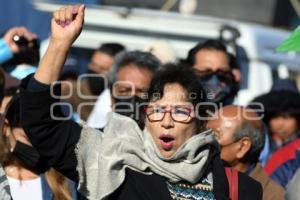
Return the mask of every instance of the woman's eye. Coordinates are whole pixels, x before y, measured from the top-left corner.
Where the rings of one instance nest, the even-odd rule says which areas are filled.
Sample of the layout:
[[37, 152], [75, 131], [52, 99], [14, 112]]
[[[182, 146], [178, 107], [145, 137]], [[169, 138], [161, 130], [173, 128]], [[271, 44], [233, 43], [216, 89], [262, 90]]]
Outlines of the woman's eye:
[[182, 109], [178, 108], [180, 109], [175, 109], [175, 114], [178, 114], [189, 115], [189, 111], [185, 109]]

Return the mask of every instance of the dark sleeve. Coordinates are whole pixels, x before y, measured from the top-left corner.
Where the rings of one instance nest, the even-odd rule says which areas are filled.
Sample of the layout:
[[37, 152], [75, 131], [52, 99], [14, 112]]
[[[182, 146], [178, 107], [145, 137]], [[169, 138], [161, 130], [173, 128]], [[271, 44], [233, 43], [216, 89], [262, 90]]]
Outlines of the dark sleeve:
[[261, 184], [252, 178], [243, 173], [240, 173], [239, 171], [238, 178], [238, 199], [245, 200], [262, 200], [263, 196], [263, 192]]
[[[76, 145], [80, 138], [81, 128], [78, 124], [70, 120], [54, 120], [51, 114], [52, 114], [56, 117], [63, 117], [60, 106], [55, 106], [52, 110], [51, 106], [60, 101], [52, 97], [50, 90], [50, 86], [45, 85], [41, 85], [31, 76], [29, 76], [22, 81], [21, 88], [21, 123], [28, 137], [33, 145], [37, 150], [41, 158], [47, 162], [47, 165], [54, 168], [72, 180], [78, 182], [78, 175], [76, 170], [77, 162], [75, 152]], [[56, 85], [53, 90], [56, 95], [60, 95], [60, 85]]]

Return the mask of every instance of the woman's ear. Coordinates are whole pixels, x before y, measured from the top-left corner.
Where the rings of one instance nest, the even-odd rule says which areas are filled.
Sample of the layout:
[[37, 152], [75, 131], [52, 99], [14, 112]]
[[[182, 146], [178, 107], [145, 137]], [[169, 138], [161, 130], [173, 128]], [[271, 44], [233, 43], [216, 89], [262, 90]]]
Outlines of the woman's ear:
[[240, 160], [244, 158], [245, 156], [249, 151], [252, 145], [252, 143], [250, 139], [251, 138], [246, 137], [244, 139], [243, 137], [240, 141], [239, 151], [237, 153], [237, 158]]

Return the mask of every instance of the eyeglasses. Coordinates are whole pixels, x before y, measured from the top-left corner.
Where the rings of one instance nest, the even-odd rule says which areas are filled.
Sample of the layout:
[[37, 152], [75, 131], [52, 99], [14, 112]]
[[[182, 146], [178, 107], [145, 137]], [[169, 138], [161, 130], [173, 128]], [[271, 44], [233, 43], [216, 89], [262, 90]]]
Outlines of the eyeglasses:
[[177, 105], [179, 106], [170, 106], [172, 107], [168, 110], [167, 111], [166, 106], [148, 106], [145, 108], [145, 112], [147, 117], [150, 122], [155, 122], [162, 121], [164, 118], [166, 113], [170, 113], [170, 115], [173, 120], [173, 121], [183, 123], [188, 123], [193, 119], [192, 115], [193, 109], [189, 106]]

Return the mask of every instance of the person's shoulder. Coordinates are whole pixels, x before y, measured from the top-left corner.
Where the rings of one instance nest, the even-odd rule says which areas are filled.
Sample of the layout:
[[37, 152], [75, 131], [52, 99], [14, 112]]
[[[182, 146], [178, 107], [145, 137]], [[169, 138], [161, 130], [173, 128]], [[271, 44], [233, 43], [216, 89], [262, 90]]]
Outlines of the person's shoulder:
[[299, 138], [294, 141], [284, 146], [275, 152], [273, 154], [269, 159], [266, 164], [265, 169], [268, 175], [272, 175], [280, 166], [287, 162], [291, 160], [296, 159], [297, 153], [297, 151], [300, 147], [300, 138]]
[[238, 174], [239, 184], [238, 183], [239, 191], [239, 199], [243, 199], [244, 200], [249, 199], [254, 200], [258, 200], [262, 199], [263, 194], [263, 190], [261, 184], [257, 181], [247, 175], [243, 173], [239, 172]]

